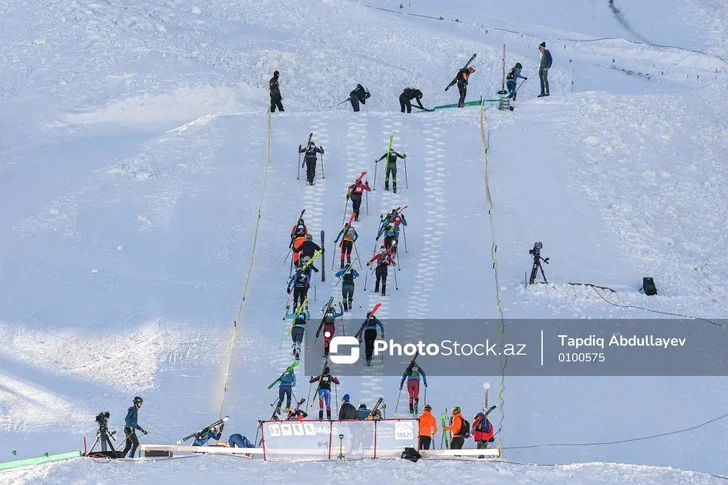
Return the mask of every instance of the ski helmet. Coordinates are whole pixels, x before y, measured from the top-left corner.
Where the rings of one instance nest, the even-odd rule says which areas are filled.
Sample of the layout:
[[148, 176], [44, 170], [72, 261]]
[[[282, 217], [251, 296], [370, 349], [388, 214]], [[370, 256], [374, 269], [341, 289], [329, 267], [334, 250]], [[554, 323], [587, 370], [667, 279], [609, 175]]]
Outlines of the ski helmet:
[[325, 375], [330, 373], [330, 369], [328, 366], [324, 368], [323, 374]]
[[313, 238], [314, 237], [310, 234], [307, 234], [306, 236], [306, 240], [312, 240]]
[[522, 69], [522, 67], [521, 63], [516, 63], [515, 66], [516, 68], [521, 69]]
[[431, 411], [432, 409], [430, 405], [428, 403], [426, 406], [425, 404], [424, 410], [427, 411]]
[[457, 406], [452, 409], [453, 414], [454, 413], [461, 413], [461, 410], [459, 406]]
[[142, 403], [143, 403], [143, 401], [142, 397], [136, 396], [133, 400], [133, 404]]
[[303, 225], [305, 225], [304, 221], [301, 217], [301, 219], [299, 219], [298, 224]]
[[470, 74], [471, 73], [474, 73], [475, 72], [475, 68], [471, 66], [469, 69]]

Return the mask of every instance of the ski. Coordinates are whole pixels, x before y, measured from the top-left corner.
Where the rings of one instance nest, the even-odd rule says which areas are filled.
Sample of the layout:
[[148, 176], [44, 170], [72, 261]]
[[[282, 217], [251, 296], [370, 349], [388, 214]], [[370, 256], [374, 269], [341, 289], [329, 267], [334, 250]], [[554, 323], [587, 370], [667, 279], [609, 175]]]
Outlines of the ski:
[[301, 361], [295, 361], [284, 370], [279, 377], [274, 380], [266, 389], [270, 389], [275, 386], [286, 373], [294, 369], [299, 366], [300, 362]]
[[442, 429], [443, 437], [445, 444], [445, 448], [443, 449], [449, 449], [449, 440], [446, 429], [445, 428], [447, 424], [446, 421], [447, 409], [446, 407], [445, 412], [441, 412], [440, 416]]
[[322, 309], [323, 316], [319, 326], [316, 332], [316, 339], [318, 339], [320, 335], [324, 322], [325, 324], [326, 313], [328, 310], [332, 305], [334, 299], [333, 295], [324, 306]]
[[305, 272], [312, 266], [313, 262], [317, 259], [323, 254], [323, 250], [319, 250], [314, 253], [313, 257], [303, 264], [302, 269]]
[[[368, 312], [368, 317], [374, 316], [378, 309], [381, 307], [382, 303], [381, 302], [376, 304], [370, 312]], [[360, 328], [355, 335], [355, 338], [360, 338], [364, 328], [365, 323], [366, 325], [366, 319], [362, 324]]]
[[[308, 142], [307, 142], [304, 154], [305, 156], [305, 154], [310, 148], [312, 141], [313, 132], [312, 131], [309, 135]], [[305, 165], [305, 157], [304, 155], [304, 160], [301, 166], [302, 167], [306, 166]]]
[[484, 415], [485, 418], [487, 418], [490, 413], [497, 408], [496, 407], [495, 405], [494, 405], [490, 407]]
[[[472, 56], [463, 67], [462, 69], [469, 67], [470, 63], [476, 58], [477, 54], [478, 53], [476, 53], [472, 55]], [[446, 91], [457, 83], [457, 74], [450, 83], [445, 89], [445, 91]]]
[[374, 406], [370, 411], [370, 413], [367, 419], [374, 419], [375, 413], [376, 413], [383, 402], [383, 397], [379, 397], [377, 401]]
[[[302, 219], [303, 215], [304, 214], [306, 209], [303, 209], [300, 214], [299, 217], [294, 225], [294, 228], [298, 223], [298, 221]], [[292, 238], [289, 244], [289, 248], [292, 248], [294, 240], [293, 238]], [[285, 264], [285, 259], [284, 262]], [[289, 252], [290, 254], [290, 251]]]
[[[321, 279], [322, 283], [325, 282], [325, 273], [326, 275], [325, 266], [325, 259], [327, 258], [322, 258]], [[325, 244], [324, 241], [325, 237], [325, 233], [324, 230], [321, 230], [321, 236], [320, 234], [321, 244], [321, 248], [325, 248]]]
[[386, 162], [384, 171], [385, 175], [385, 187], [387, 183], [387, 181], [386, 183], [389, 164], [392, 148], [393, 143], [394, 135], [391, 135], [390, 138], [388, 147], [387, 154]]
[[[296, 407], [291, 411], [288, 411], [288, 413], [286, 417], [286, 421], [291, 420], [295, 420], [297, 415], [300, 410], [300, 406], [306, 401], [306, 398], [302, 398], [296, 403]], [[307, 415], [306, 413], [301, 411], [303, 414], [304, 418], [308, 416]]]
[[357, 262], [359, 258], [355, 256], [355, 258], [352, 262], [348, 264], [341, 270], [339, 271], [343, 271], [340, 277], [339, 276], [336, 282], [335, 281], [334, 287], [338, 286], [343, 277], [349, 270], [349, 269], [353, 268], [355, 263]]
[[196, 432], [177, 441], [176, 444], [179, 445], [188, 440], [195, 437], [197, 435], [204, 435], [210, 430], [215, 427], [220, 425], [225, 422], [229, 420], [229, 416], [225, 416], [224, 418], [220, 419]]

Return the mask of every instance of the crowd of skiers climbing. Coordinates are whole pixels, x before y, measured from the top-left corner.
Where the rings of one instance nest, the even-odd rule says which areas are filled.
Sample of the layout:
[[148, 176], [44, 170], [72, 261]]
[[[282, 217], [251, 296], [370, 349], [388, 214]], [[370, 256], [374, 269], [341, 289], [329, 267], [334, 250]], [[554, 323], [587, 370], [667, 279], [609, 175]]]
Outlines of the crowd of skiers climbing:
[[[546, 43], [542, 42], [538, 48], [539, 52], [538, 71], [540, 83], [540, 93], [538, 97], [550, 96], [548, 73], [552, 65], [553, 59], [551, 53], [546, 47]], [[423, 93], [419, 88], [406, 87], [399, 96], [400, 109], [402, 113], [411, 113], [414, 107], [424, 111], [433, 111], [422, 106]], [[458, 71], [454, 79], [446, 89], [456, 84], [459, 92], [458, 107], [464, 107], [467, 95], [467, 89], [471, 76], [476, 72], [475, 67], [469, 66], [470, 60], [466, 65]], [[280, 77], [280, 72], [276, 70], [269, 82], [270, 100], [270, 112], [284, 111], [281, 92], [279, 83]], [[514, 65], [506, 76], [507, 91], [503, 93], [508, 99], [516, 100], [518, 87], [516, 83], [518, 79], [527, 80], [527, 77], [521, 76], [522, 64], [519, 62]], [[340, 103], [349, 102], [354, 112], [359, 112], [361, 108], [371, 96], [369, 90], [358, 84], [349, 94], [349, 97]]]

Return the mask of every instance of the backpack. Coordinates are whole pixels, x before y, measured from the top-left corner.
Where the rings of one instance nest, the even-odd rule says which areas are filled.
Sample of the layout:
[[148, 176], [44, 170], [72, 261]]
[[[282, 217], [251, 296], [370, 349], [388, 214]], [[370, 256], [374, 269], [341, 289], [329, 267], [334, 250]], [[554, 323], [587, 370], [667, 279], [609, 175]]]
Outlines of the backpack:
[[512, 68], [510, 72], [507, 74], [506, 79], [511, 80], [515, 79], [515, 74], [516, 68]]
[[418, 451], [411, 447], [406, 447], [402, 453], [400, 458], [409, 460], [413, 462], [417, 462], [420, 458], [422, 458], [419, 452]]
[[462, 420], [462, 424], [460, 430], [459, 435], [464, 438], [469, 438], [470, 436], [470, 422], [468, 421], [463, 417]]
[[644, 291], [645, 295], [649, 295], [649, 296], [657, 294], [657, 290], [653, 278], [649, 277], [644, 277], [643, 280], [643, 285], [641, 289], [642, 290]]

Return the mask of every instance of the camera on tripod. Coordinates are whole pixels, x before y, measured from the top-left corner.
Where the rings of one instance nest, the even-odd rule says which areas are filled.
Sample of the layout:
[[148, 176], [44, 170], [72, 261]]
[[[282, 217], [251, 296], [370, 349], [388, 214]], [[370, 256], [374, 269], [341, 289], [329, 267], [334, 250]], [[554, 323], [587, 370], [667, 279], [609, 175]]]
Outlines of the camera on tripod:
[[95, 419], [96, 423], [100, 424], [99, 425], [99, 428], [107, 428], [108, 426], [108, 420], [110, 416], [110, 414], [107, 410], [107, 412], [102, 412], [97, 415]]
[[[100, 413], [95, 417], [95, 421], [98, 425], [98, 429], [95, 441], [86, 456], [107, 456], [111, 458], [117, 458], [118, 456], [114, 448], [112, 440], [116, 441], [114, 437], [116, 431], [109, 432], [108, 427], [108, 421], [110, 417], [108, 410]], [[101, 445], [101, 451], [93, 452], [98, 443]]]
[[539, 269], [543, 278], [543, 283], [548, 283], [545, 276], [541, 262], [549, 264], [549, 258], [541, 258], [541, 250], [543, 246], [542, 242], [535, 242], [533, 248], [529, 250], [529, 254], [533, 256], [533, 262], [532, 271], [530, 277], [529, 284], [534, 284], [539, 271]]

